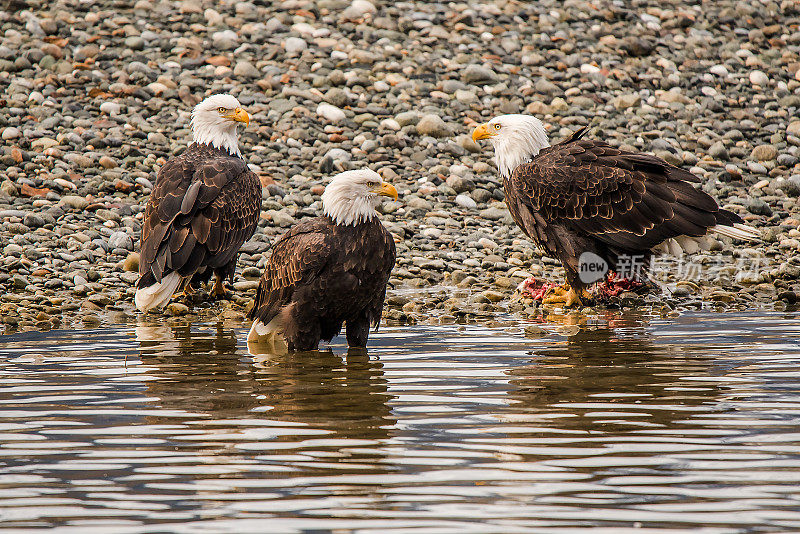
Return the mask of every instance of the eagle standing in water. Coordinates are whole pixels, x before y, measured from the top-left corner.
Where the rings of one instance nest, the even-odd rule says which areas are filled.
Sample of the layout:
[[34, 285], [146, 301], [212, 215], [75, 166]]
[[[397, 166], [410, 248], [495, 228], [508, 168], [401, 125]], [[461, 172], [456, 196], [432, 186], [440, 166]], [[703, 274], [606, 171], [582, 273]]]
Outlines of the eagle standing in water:
[[276, 335], [283, 337], [289, 352], [316, 350], [320, 340], [329, 341], [340, 332], [342, 324], [346, 322], [346, 336], [349, 347], [366, 347], [370, 325], [377, 325], [380, 320], [388, 281], [396, 256], [394, 240], [379, 220], [375, 209], [383, 195], [397, 200], [397, 190], [390, 184], [382, 182], [379, 175], [372, 170], [362, 169], [342, 172], [334, 177], [322, 195], [324, 216], [304, 220], [292, 228], [276, 242], [260, 281], [254, 305], [247, 317], [254, 319], [247, 342], [274, 344]]
[[698, 240], [711, 232], [739, 239], [757, 239], [759, 234], [736, 214], [720, 208], [712, 197], [691, 185], [700, 181], [697, 177], [652, 155], [622, 151], [603, 142], [582, 139], [588, 128], [582, 128], [560, 143], [550, 146], [542, 123], [535, 117], [511, 114], [498, 116], [474, 129], [473, 140], [489, 139], [494, 148], [496, 165], [503, 180], [505, 199], [513, 219], [527, 235], [548, 254], [560, 260], [565, 269], [567, 285], [557, 295], [549, 297], [546, 302], [562, 302], [568, 306], [578, 304], [589, 295], [579, 275], [581, 255], [588, 252], [598, 256], [614, 270], [622, 257], [641, 258], [643, 263], [650, 258], [654, 248], [662, 244], [673, 254], [698, 251]]
[[259, 179], [248, 167], [241, 155], [238, 145], [237, 128], [239, 124], [249, 124], [250, 116], [232, 95], [218, 94], [206, 98], [194, 108], [191, 119], [193, 142], [183, 154], [168, 161], [160, 170], [152, 193], [147, 202], [142, 232], [139, 278], [135, 299], [136, 307], [143, 312], [164, 306], [183, 281], [185, 294], [190, 294], [194, 283], [208, 281], [213, 272], [216, 281], [211, 293], [215, 298], [226, 295], [223, 280], [233, 278], [239, 249], [255, 232], [261, 208], [261, 185]]

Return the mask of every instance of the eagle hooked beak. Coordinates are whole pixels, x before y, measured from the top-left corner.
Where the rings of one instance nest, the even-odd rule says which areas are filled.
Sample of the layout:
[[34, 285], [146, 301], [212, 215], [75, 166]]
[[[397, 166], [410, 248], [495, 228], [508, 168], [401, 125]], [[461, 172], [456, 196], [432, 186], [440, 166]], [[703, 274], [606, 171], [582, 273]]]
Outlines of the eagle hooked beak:
[[489, 123], [483, 123], [476, 127], [473, 132], [472, 137], [473, 141], [477, 142], [482, 139], [490, 138], [497, 135], [491, 127]]
[[249, 125], [250, 119], [250, 115], [242, 108], [235, 108], [232, 113], [223, 116], [225, 118], [237, 122], [244, 123], [246, 126]]
[[392, 198], [394, 200], [398, 200], [398, 192], [394, 186], [386, 182], [382, 182], [374, 191], [378, 196], [384, 196]]

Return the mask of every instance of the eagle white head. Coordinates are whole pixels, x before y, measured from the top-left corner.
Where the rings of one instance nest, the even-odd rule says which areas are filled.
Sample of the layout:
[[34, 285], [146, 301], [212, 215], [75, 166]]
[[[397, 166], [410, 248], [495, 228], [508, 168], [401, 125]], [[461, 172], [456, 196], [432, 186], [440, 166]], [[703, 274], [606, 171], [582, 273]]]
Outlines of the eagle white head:
[[334, 176], [322, 195], [323, 210], [326, 215], [332, 218], [337, 225], [356, 225], [370, 220], [377, 214], [376, 208], [380, 202], [380, 197], [385, 196], [397, 200], [398, 194], [394, 186], [381, 180], [380, 175], [371, 169], [356, 169], [342, 172]]
[[473, 140], [489, 139], [493, 146], [495, 153], [495, 162], [502, 178], [509, 177], [516, 167], [538, 155], [540, 150], [549, 146], [547, 135], [544, 127], [541, 121], [535, 117], [518, 114], [507, 114], [498, 116], [475, 128], [472, 135]]
[[199, 144], [211, 145], [216, 148], [225, 150], [232, 155], [241, 157], [238, 142], [237, 127], [239, 123], [249, 124], [250, 116], [241, 106], [239, 102], [234, 96], [227, 94], [216, 94], [206, 98], [193, 108], [191, 121], [193, 141]]

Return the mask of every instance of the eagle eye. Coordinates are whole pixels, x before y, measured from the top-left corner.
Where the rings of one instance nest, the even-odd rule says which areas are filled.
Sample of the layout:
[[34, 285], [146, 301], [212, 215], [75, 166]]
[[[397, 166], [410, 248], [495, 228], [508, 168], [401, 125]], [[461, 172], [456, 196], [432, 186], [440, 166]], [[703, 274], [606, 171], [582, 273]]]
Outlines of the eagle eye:
[[224, 113], [228, 110], [224, 107], [218, 107], [217, 110], [220, 113]]
[[495, 129], [497, 130], [501, 129], [501, 125], [499, 123], [495, 123], [494, 126]]

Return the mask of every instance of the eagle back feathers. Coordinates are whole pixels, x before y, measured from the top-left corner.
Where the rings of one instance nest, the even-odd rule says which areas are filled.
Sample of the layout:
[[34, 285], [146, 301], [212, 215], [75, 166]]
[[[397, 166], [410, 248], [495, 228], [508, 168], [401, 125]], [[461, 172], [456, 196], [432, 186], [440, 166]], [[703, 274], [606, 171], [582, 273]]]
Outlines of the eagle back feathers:
[[581, 139], [585, 130], [580, 130], [563, 142], [543, 149], [530, 162], [519, 165], [504, 182], [509, 208], [513, 218], [529, 236], [552, 252], [560, 245], [553, 231], [547, 231], [547, 226], [562, 226], [622, 250], [631, 252], [648, 250], [662, 241], [680, 235], [701, 236], [721, 221], [742, 222], [738, 216], [720, 209], [714, 199], [689, 183], [699, 181], [695, 176], [652, 155], [625, 152], [602, 142]]
[[385, 296], [385, 289], [396, 255], [394, 241], [377, 218], [357, 225], [336, 225], [327, 215], [303, 221], [290, 230], [275, 244], [260, 281], [254, 306], [248, 316], [267, 324], [283, 310], [291, 306], [296, 317], [304, 317], [310, 322], [319, 321], [333, 324], [333, 335], [339, 332], [342, 322], [361, 313], [367, 313], [370, 324], [379, 322]]
[[261, 188], [259, 180], [248, 168], [243, 160], [206, 145], [192, 144], [182, 155], [167, 162], [159, 172], [154, 189], [147, 203], [142, 231], [139, 287], [159, 281], [166, 272], [177, 271], [184, 277], [204, 266], [217, 268], [235, 259], [240, 247], [255, 232], [261, 205]]

